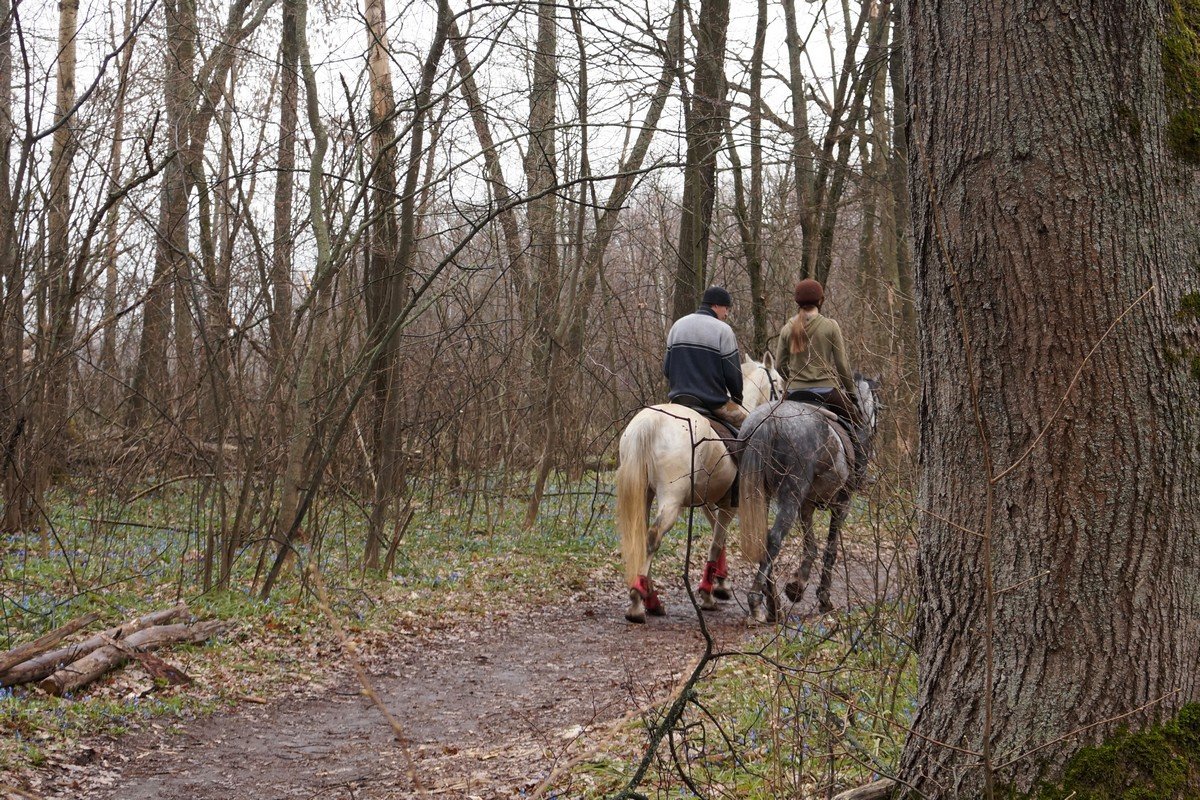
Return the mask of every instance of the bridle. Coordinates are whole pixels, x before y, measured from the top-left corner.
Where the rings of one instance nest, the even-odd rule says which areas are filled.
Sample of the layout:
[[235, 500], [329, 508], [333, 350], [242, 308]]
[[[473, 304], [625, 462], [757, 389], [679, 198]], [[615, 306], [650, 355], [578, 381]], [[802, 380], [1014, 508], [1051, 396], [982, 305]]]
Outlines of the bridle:
[[771, 368], [764, 363], [760, 362], [759, 366], [766, 374], [767, 380], [769, 387], [769, 399], [772, 403], [780, 398], [780, 393], [777, 391]]

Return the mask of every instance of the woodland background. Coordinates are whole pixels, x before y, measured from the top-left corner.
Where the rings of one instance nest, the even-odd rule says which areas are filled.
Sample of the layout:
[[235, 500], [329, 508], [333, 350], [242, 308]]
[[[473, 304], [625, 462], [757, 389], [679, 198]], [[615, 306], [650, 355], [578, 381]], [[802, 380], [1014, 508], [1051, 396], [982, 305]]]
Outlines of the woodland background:
[[[3, 529], [48, 537], [43, 497], [60, 475], [85, 475], [99, 487], [141, 490], [171, 479], [196, 481], [212, 517], [203, 525], [204, 585], [227, 585], [238, 557], [275, 563], [289, 540], [321, 534], [304, 516], [320, 489], [358, 499], [370, 520], [363, 563], [376, 568], [400, 538], [416, 486], [438, 480], [522, 498], [532, 522], [551, 472], [612, 464], [615, 435], [632, 410], [661, 399], [663, 333], [709, 283], [726, 284], [736, 299], [734, 323], [745, 355], [760, 355], [792, 309], [790, 286], [807, 274], [831, 283], [830, 309], [851, 333], [854, 365], [904, 387], [911, 366], [914, 326], [907, 238], [904, 134], [892, 119], [902, 69], [890, 3], [757, 3], [704, 3], [491, 3], [474, 6], [237, 2], [225, 9], [187, 2], [0, 7], [0, 195]], [[254, 586], [267, 594], [279, 570], [267, 567]]]

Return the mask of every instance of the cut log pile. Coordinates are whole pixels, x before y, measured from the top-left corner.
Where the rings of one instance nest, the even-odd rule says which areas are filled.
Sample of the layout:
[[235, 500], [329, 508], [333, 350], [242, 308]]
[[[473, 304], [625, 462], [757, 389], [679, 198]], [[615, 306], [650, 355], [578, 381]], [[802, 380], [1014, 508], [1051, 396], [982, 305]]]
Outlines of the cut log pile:
[[198, 622], [178, 622], [188, 616], [187, 606], [182, 605], [149, 613], [71, 644], [58, 645], [69, 636], [88, 627], [98, 620], [100, 615], [94, 612], [75, 619], [37, 639], [0, 654], [0, 687], [36, 683], [41, 690], [59, 697], [89, 684], [108, 672], [121, 666], [132, 659], [138, 661], [152, 678], [174, 684], [191, 682], [186, 674], [148, 652], [171, 644], [203, 642], [219, 633], [224, 624], [217, 620]]

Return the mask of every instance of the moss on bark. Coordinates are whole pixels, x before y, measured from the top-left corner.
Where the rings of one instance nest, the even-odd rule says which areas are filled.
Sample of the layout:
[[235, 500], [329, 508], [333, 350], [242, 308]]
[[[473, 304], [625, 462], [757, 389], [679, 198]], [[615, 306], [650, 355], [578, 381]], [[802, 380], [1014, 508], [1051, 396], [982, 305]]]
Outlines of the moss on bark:
[[1200, 797], [1200, 704], [1191, 704], [1184, 707], [1175, 718], [1164, 724], [1134, 733], [1122, 729], [1101, 745], [1084, 748], [1068, 762], [1061, 781], [1051, 786], [1046, 786], [1030, 797], [1039, 800], [1181, 800]]
[[1162, 43], [1162, 55], [1168, 107], [1167, 143], [1172, 153], [1186, 163], [1200, 166], [1200, 0], [1169, 0]]

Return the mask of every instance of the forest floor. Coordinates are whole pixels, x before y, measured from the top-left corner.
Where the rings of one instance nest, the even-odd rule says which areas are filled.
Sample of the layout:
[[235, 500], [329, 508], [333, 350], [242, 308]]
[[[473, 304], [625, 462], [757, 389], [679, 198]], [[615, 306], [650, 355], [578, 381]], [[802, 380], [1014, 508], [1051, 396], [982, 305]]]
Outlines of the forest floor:
[[[381, 580], [352, 580], [353, 550], [337, 556], [328, 543], [324, 563], [343, 562], [324, 604], [294, 587], [266, 604], [239, 592], [194, 596], [190, 604], [198, 617], [228, 619], [227, 632], [210, 644], [161, 653], [195, 680], [190, 686], [158, 686], [136, 666], [115, 672], [74, 698], [50, 698], [26, 689], [0, 691], [0, 733], [12, 731], [7, 744], [0, 740], [0, 797], [97, 800], [321, 799], [604, 797], [626, 783], [646, 749], [648, 728], [690, 676], [705, 650], [705, 639], [683, 583], [686, 536], [669, 537], [655, 562], [669, 614], [635, 626], [623, 618], [626, 599], [615, 542], [607, 525], [579, 524], [566, 508], [557, 522], [529, 533], [500, 525], [485, 531], [451, 520], [412, 532], [411, 557]], [[783, 629], [748, 626], [744, 600], [750, 566], [730, 558], [737, 598], [703, 615], [717, 651], [755, 650], [769, 640], [787, 649], [784, 661], [826, 658], [827, 668], [863, 671], [864, 633], [875, 638], [880, 619], [817, 618], [812, 586]], [[832, 590], [838, 609], [868, 609], [897, 594], [909, 545], [891, 546], [865, 527], [843, 543]], [[780, 697], [769, 659], [729, 654], [705, 667], [705, 702], [752, 738]], [[113, 612], [169, 606], [180, 599], [171, 560], [160, 557], [163, 569], [115, 596], [112, 589], [80, 596]], [[10, 549], [4, 590], [29, 593], [38, 570], [32, 560], [22, 569]], [[709, 749], [712, 786], [744, 773], [745, 764]], [[162, 543], [131, 539], [124, 543], [130, 566], [144, 552], [161, 554]], [[76, 559], [99, 574], [136, 568], [110, 561], [107, 567], [76, 549]], [[847, 720], [874, 728], [893, 711], [886, 709], [872, 717]], [[46, 585], [38, 597], [61, 597], [63, 586]], [[780, 572], [792, 568], [800, 542], [794, 542]], [[797, 781], [833, 771], [813, 764]], [[731, 694], [719, 688], [731, 674], [737, 684]], [[357, 664], [377, 700], [366, 697]], [[907, 658], [899, 651], [890, 657], [900, 670]], [[703, 558], [692, 556], [693, 583]], [[673, 772], [669, 756], [654, 768]], [[640, 792], [661, 796], [643, 781]], [[883, 742], [887, 727], [869, 734]], [[61, 609], [68, 617], [88, 607]], [[184, 540], [183, 563], [192, 563]]]
[[[296, 685], [267, 703], [247, 702], [231, 710], [178, 725], [155, 725], [122, 737], [103, 736], [79, 742], [74, 754], [41, 771], [35, 790], [41, 797], [136, 800], [164, 798], [195, 800], [313, 798], [506, 798], [527, 796], [558, 766], [584, 754], [618, 724], [669, 698], [705, 649], [695, 612], [677, 589], [668, 615], [638, 627], [625, 622], [619, 582], [613, 581], [587, 600], [508, 610], [418, 631], [400, 630], [362, 656], [372, 686], [401, 727], [406, 743], [398, 743], [382, 713], [361, 693], [359, 681], [343, 660], [318, 664], [318, 679]], [[735, 648], [749, 634], [744, 610], [736, 599], [705, 617], [718, 649]], [[845, 583], [839, 578], [834, 597], [846, 603]], [[573, 796], [561, 789], [549, 797]]]

